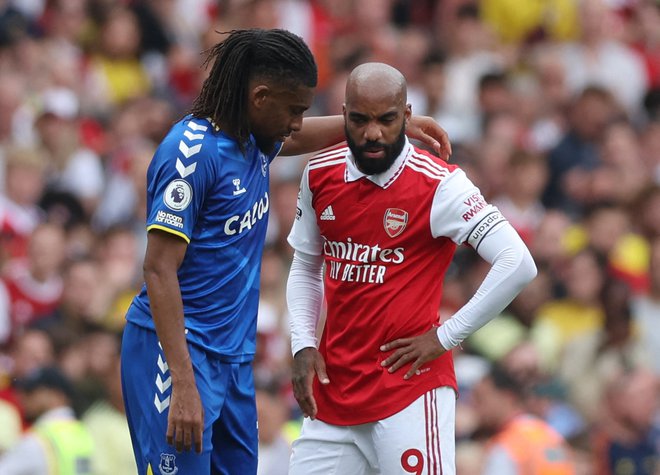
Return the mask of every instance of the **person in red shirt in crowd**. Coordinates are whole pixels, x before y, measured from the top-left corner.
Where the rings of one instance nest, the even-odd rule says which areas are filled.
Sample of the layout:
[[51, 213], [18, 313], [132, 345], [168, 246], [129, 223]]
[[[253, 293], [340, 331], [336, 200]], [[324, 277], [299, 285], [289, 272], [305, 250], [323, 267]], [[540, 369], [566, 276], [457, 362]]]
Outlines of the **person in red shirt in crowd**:
[[29, 325], [52, 314], [60, 301], [63, 288], [61, 272], [65, 257], [66, 239], [64, 229], [57, 225], [45, 223], [40, 225], [34, 230], [28, 245], [27, 258], [9, 261], [0, 280], [0, 293], [6, 297], [7, 308], [0, 307], [0, 343], [4, 343], [23, 332]]
[[5, 260], [25, 257], [30, 236], [43, 217], [43, 212], [38, 206], [38, 201], [43, 193], [45, 184], [46, 157], [39, 149], [26, 147], [10, 146], [5, 152], [5, 168], [4, 193], [0, 193], [0, 265], [4, 264]]
[[[291, 316], [294, 394], [305, 416], [301, 436], [293, 445], [290, 474], [362, 473], [455, 473], [454, 434], [456, 383], [451, 350], [502, 310], [536, 274], [535, 265], [521, 238], [495, 207], [488, 203], [459, 167], [447, 163], [410, 144], [404, 133], [412, 111], [406, 100], [406, 82], [401, 72], [383, 63], [366, 63], [353, 70], [347, 82], [344, 114], [347, 145], [340, 145], [313, 156], [303, 173], [297, 211], [289, 241], [295, 252], [287, 286], [287, 299]], [[438, 319], [443, 279], [458, 244], [470, 244], [492, 267], [472, 299], [443, 324]], [[327, 316], [319, 348], [315, 337], [325, 292]]]

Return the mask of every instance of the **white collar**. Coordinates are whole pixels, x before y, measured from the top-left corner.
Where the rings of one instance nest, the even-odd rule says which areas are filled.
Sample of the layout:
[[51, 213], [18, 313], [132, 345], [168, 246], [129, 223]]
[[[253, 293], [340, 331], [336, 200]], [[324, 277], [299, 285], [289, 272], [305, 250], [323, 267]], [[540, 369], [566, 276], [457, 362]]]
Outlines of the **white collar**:
[[345, 182], [357, 181], [361, 178], [365, 177], [382, 188], [386, 188], [390, 186], [402, 172], [406, 162], [408, 155], [412, 152], [413, 148], [410, 144], [407, 137], [405, 137], [405, 143], [403, 149], [389, 169], [381, 173], [373, 175], [367, 175], [358, 169], [355, 163], [355, 160], [349, 147], [346, 158]]

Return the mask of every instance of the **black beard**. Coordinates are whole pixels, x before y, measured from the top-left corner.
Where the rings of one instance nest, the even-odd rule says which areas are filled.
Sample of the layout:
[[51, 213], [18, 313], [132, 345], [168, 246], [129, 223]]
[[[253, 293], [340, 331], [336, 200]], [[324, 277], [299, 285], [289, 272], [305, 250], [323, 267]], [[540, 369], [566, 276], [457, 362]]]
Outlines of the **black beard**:
[[[382, 173], [389, 169], [393, 164], [402, 151], [405, 145], [405, 123], [404, 123], [398, 136], [394, 143], [390, 144], [386, 144], [379, 142], [367, 142], [362, 146], [358, 146], [354, 140], [352, 140], [346, 127], [345, 132], [347, 143], [353, 155], [356, 164], [359, 170], [367, 175], [374, 175]], [[381, 159], [372, 159], [364, 157], [364, 152], [369, 148], [383, 148], [385, 156]]]

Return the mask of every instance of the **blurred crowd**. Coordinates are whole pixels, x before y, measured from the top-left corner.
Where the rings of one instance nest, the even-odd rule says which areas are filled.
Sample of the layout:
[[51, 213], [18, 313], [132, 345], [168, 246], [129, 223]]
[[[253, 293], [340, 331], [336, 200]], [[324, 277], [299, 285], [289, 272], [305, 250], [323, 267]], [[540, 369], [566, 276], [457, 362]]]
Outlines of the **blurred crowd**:
[[[408, 81], [408, 98], [414, 113], [432, 116], [448, 131], [454, 150], [452, 158], [519, 231], [535, 258], [540, 273], [504, 313], [467, 340], [455, 355], [460, 394], [457, 413], [457, 474], [479, 474], [491, 442], [506, 422], [497, 417], [505, 401], [544, 421], [567, 440], [580, 475], [660, 474], [660, 1], [649, 0], [0, 0], [0, 454], [10, 452], [48, 405], [29, 405], [35, 391], [15, 382], [30, 380], [39, 369], [56, 367], [75, 389], [69, 401], [94, 441], [94, 473], [135, 474], [120, 393], [118, 361], [125, 310], [142, 282], [141, 267], [145, 246], [145, 172], [156, 146], [173, 122], [185, 114], [205, 77], [202, 53], [235, 27], [285, 28], [305, 38], [319, 64], [319, 87], [310, 115], [340, 114], [346, 76], [357, 63], [382, 61], [401, 69]], [[307, 157], [276, 159], [271, 172], [271, 211], [263, 269], [255, 374], [260, 423], [260, 475], [285, 475], [290, 446], [301, 421], [290, 388], [285, 280], [292, 252], [285, 241], [294, 216], [300, 174]], [[440, 318], [447, 318], [470, 298], [489, 267], [469, 248], [459, 248], [445, 283]], [[515, 378], [517, 390], [486, 383], [493, 362]]]

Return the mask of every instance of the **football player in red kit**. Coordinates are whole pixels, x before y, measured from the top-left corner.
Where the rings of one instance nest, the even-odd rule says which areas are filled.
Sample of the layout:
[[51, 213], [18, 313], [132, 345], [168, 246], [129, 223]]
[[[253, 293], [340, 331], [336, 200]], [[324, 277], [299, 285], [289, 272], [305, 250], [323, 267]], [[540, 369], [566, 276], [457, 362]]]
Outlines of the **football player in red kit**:
[[[406, 82], [399, 71], [383, 63], [366, 63], [353, 70], [347, 83], [344, 112], [346, 143], [315, 155], [303, 173], [297, 213], [288, 241], [295, 251], [286, 289], [291, 318], [294, 394], [306, 417], [300, 438], [294, 443], [290, 471], [291, 475], [339, 473], [362, 474], [455, 474], [454, 435], [456, 384], [451, 349], [500, 312], [536, 274], [534, 262], [519, 236], [494, 206], [490, 205], [461, 169], [409, 144], [404, 132], [412, 110], [406, 102]], [[443, 279], [458, 244], [468, 243], [492, 267], [474, 296], [442, 325], [438, 317]], [[325, 291], [327, 316], [319, 346], [315, 337]]]

